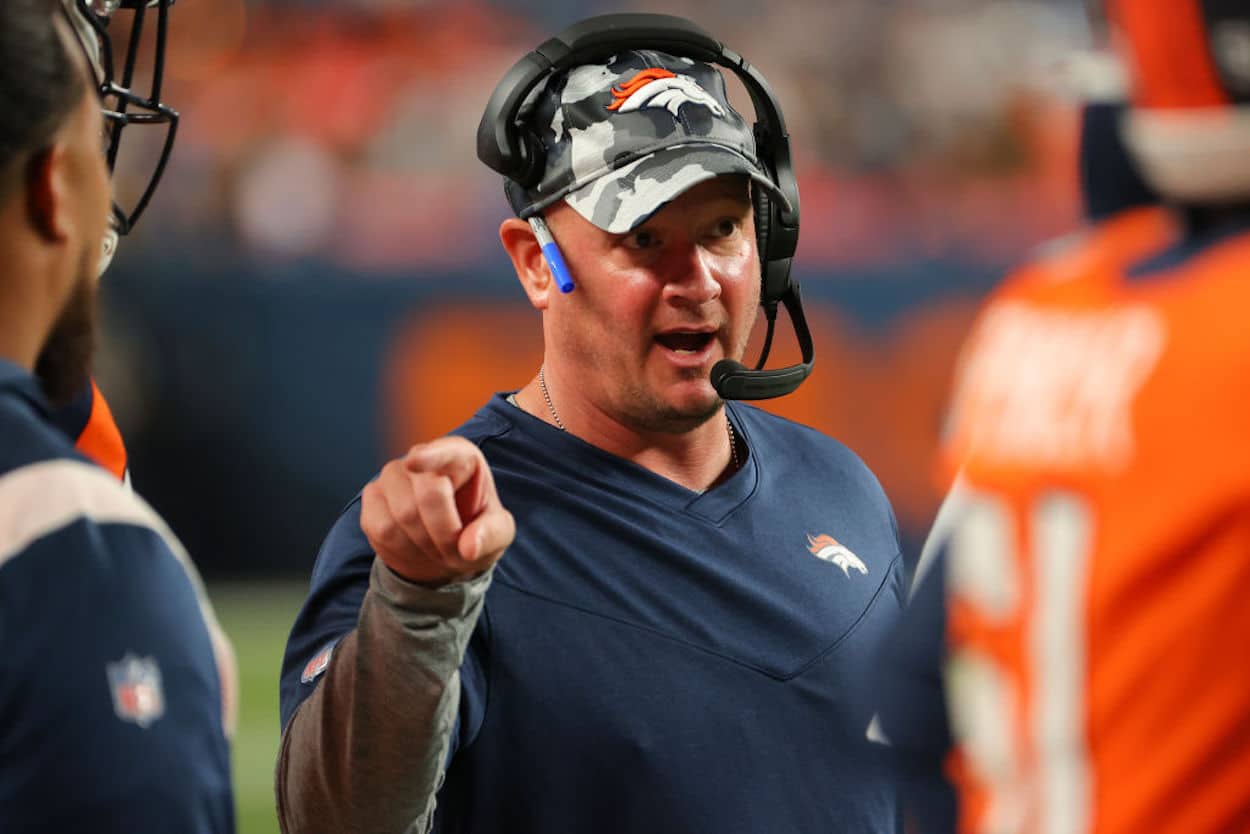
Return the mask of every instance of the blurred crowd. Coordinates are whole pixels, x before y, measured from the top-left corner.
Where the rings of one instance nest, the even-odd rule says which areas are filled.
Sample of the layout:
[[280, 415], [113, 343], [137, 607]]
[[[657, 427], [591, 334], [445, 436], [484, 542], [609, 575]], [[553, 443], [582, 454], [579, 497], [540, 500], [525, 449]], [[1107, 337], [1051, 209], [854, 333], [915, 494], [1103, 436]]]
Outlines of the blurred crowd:
[[508, 66], [552, 31], [592, 12], [663, 11], [691, 17], [761, 68], [786, 107], [803, 197], [802, 264], [832, 269], [933, 258], [1000, 264], [1016, 258], [1027, 246], [1071, 226], [1077, 202], [1072, 163], [1073, 105], [1053, 89], [1057, 65], [1089, 38], [1082, 4], [1076, 0], [779, 0], [767, 6], [733, 0], [636, 1], [631, 5], [469, 0], [452, 4], [397, 2], [253, 2], [224, 0], [181, 5], [172, 20], [169, 99], [184, 115], [159, 207], [137, 235], [138, 247], [169, 245], [275, 265], [312, 259], [369, 276], [478, 265], [493, 248], [497, 221], [506, 211], [498, 179], [475, 159], [474, 134], [486, 97]]

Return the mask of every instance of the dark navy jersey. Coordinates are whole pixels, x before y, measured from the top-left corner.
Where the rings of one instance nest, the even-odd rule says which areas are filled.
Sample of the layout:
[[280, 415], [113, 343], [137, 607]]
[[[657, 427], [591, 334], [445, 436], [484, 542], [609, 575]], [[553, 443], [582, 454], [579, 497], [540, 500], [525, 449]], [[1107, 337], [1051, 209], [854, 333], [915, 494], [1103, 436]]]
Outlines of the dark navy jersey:
[[222, 685], [201, 588], [180, 546], [154, 512], [110, 474], [80, 455], [50, 420], [49, 412], [34, 377], [15, 365], [0, 360], [0, 832], [21, 832], [168, 832], [218, 834], [234, 831], [228, 744], [223, 728]]
[[[730, 404], [731, 420], [751, 451], [745, 465], [727, 481], [701, 495], [542, 422], [497, 396], [457, 432], [478, 444], [491, 466], [502, 503], [516, 516], [518, 537], [498, 565], [462, 667], [460, 708], [434, 826], [440, 832], [786, 832], [894, 832], [898, 824], [896, 788], [881, 748], [865, 738], [872, 715], [869, 681], [883, 637], [895, 623], [901, 603], [902, 566], [893, 514], [877, 480], [852, 452], [821, 434], [749, 406]], [[373, 556], [359, 528], [358, 500], [349, 506], [327, 537], [314, 569], [311, 592], [290, 636], [281, 681], [283, 725], [317, 684], [300, 680], [322, 650], [355, 627]]]

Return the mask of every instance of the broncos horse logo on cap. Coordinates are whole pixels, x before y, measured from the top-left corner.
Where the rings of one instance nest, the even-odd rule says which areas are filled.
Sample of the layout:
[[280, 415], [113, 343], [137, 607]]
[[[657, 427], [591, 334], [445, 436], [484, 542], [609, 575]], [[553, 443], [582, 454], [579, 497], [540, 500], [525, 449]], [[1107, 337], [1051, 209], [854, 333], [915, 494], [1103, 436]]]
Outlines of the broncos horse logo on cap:
[[822, 534], [815, 537], [808, 535], [809, 551], [816, 557], [834, 564], [841, 568], [845, 575], [849, 577], [849, 570], [853, 568], [865, 576], [868, 572], [868, 568], [856, 555], [829, 535]]
[[648, 68], [639, 72], [622, 84], [611, 88], [613, 103], [607, 106], [607, 110], [622, 113], [654, 107], [666, 108], [676, 119], [682, 105], [688, 103], [705, 106], [716, 116], [723, 118], [726, 114], [724, 108], [690, 76], [676, 74], [664, 68]]

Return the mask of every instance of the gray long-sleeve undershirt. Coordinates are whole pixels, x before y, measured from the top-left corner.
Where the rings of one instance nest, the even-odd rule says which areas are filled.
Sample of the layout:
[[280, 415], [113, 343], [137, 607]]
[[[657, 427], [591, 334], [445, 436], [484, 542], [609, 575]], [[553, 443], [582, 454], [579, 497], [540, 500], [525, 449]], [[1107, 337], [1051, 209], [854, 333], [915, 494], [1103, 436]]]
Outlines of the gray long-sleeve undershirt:
[[282, 831], [291, 834], [367, 832], [373, 834], [428, 831], [433, 817], [435, 795], [443, 777], [444, 761], [458, 709], [460, 692], [459, 668], [482, 607], [491, 572], [469, 580], [431, 589], [406, 581], [375, 559], [356, 629], [340, 640], [316, 689], [297, 710], [283, 733], [276, 774], [277, 811]]

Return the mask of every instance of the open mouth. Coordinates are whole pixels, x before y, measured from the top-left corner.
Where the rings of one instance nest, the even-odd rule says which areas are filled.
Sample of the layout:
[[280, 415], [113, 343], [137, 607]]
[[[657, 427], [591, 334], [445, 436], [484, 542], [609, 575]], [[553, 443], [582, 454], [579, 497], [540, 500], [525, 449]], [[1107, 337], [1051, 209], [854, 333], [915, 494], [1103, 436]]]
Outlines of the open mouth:
[[713, 334], [709, 332], [673, 332], [656, 335], [656, 341], [669, 350], [679, 354], [690, 355], [703, 351], [713, 340]]

